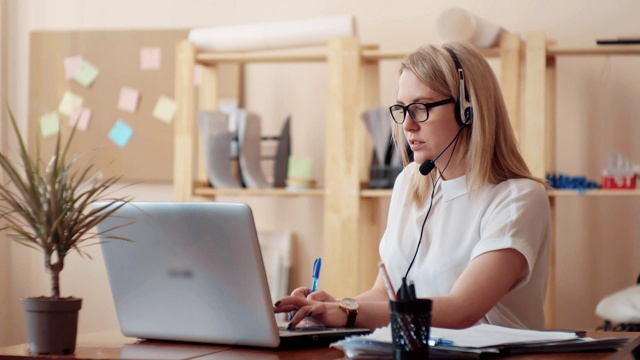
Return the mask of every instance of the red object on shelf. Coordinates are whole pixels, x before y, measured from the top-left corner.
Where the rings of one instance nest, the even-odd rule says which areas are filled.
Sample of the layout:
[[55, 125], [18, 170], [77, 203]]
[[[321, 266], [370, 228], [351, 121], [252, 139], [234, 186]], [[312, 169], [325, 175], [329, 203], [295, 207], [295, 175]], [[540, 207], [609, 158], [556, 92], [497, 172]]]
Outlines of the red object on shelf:
[[636, 189], [636, 177], [635, 173], [630, 175], [626, 175], [622, 176], [620, 175], [616, 176], [610, 175], [604, 175], [602, 179], [602, 189]]

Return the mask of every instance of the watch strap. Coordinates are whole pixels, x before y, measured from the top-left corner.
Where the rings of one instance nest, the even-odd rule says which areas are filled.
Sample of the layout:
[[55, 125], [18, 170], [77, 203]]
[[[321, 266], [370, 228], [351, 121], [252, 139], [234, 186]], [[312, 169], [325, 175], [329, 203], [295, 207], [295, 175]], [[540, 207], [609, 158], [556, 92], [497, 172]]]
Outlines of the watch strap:
[[346, 328], [350, 328], [354, 327], [356, 319], [358, 312], [357, 310], [347, 310], [347, 321], [345, 325]]

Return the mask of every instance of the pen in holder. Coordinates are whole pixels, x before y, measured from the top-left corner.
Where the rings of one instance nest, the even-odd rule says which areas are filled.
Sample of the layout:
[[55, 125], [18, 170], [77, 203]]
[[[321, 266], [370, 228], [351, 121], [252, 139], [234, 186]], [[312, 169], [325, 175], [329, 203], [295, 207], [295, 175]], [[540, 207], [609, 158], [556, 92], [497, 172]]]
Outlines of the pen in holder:
[[429, 359], [429, 337], [431, 321], [432, 300], [428, 299], [413, 299], [402, 301], [390, 301], [390, 319], [395, 360], [425, 359]]

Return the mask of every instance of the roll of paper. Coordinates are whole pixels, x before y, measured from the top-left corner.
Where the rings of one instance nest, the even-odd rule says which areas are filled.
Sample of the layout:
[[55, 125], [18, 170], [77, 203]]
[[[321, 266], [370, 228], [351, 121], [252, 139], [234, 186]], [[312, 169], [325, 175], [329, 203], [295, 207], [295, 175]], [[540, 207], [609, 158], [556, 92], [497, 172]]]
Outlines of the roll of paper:
[[352, 16], [337, 16], [321, 18], [281, 22], [261, 23], [222, 27], [211, 27], [192, 29], [189, 34], [189, 39], [197, 49], [220, 52], [257, 50], [322, 44], [332, 39], [356, 35], [355, 20]]
[[447, 41], [468, 41], [479, 48], [487, 48], [496, 45], [499, 39], [499, 35], [503, 31], [502, 27], [470, 12], [460, 8], [454, 7], [445, 10], [437, 19], [437, 28], [440, 35]]

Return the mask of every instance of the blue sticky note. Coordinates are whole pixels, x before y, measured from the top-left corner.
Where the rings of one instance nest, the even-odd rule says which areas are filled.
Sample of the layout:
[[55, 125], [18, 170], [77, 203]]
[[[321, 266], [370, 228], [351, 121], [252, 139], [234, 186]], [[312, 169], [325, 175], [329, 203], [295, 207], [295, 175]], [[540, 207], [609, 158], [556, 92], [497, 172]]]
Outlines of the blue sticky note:
[[133, 129], [127, 123], [120, 119], [119, 118], [114, 126], [110, 131], [108, 136], [110, 140], [112, 140], [115, 144], [121, 148], [123, 148], [126, 146], [133, 134]]

